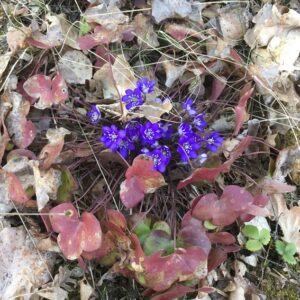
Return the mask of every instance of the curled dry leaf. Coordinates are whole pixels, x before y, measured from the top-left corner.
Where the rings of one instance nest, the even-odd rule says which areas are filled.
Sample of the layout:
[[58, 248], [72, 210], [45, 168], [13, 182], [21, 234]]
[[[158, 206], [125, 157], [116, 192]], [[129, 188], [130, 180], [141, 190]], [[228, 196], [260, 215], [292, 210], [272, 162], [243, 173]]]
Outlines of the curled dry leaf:
[[136, 80], [134, 74], [132, 67], [128, 63], [123, 55], [118, 55], [115, 59], [114, 64], [106, 63], [94, 74], [94, 78], [96, 81], [100, 81], [103, 87], [103, 92], [104, 98], [109, 99], [119, 99], [124, 95], [126, 89], [134, 89]]
[[161, 103], [154, 101], [148, 100], [140, 107], [139, 112], [145, 116], [150, 122], [155, 123], [159, 122], [161, 120], [160, 118], [164, 113], [168, 113], [172, 110], [173, 106], [170, 99], [168, 98]]
[[9, 28], [6, 36], [7, 42], [9, 47], [12, 52], [12, 53], [16, 53], [17, 51], [26, 47], [27, 45], [26, 40], [31, 34], [31, 29], [28, 27], [24, 27], [24, 26], [20, 28], [15, 28], [11, 27]]
[[290, 210], [286, 210], [279, 216], [279, 220], [278, 222], [280, 226], [283, 233], [283, 239], [288, 243], [294, 243], [296, 247], [298, 255], [299, 253], [300, 255], [300, 207], [296, 206], [294, 208], [293, 206]]
[[59, 233], [57, 240], [60, 247], [67, 259], [73, 260], [79, 258], [83, 251], [92, 252], [101, 247], [102, 241], [102, 233], [99, 221], [96, 218], [92, 213], [84, 212], [80, 219], [77, 212], [72, 203], [63, 203], [51, 209], [50, 221], [54, 231]]
[[29, 164], [32, 167], [34, 176], [34, 187], [38, 208], [39, 211], [43, 209], [50, 199], [57, 200], [57, 193], [58, 189], [61, 184], [61, 172], [52, 168], [48, 170], [40, 170], [38, 161], [30, 161]]
[[[0, 117], [0, 164], [1, 164], [3, 156], [5, 152], [7, 145], [10, 140], [10, 138], [6, 127], [4, 122], [3, 117]], [[1, 112], [1, 108], [0, 110]], [[2, 129], [2, 133], [1, 131]]]
[[0, 231], [0, 292], [2, 300], [7, 300], [20, 297], [22, 294], [22, 298], [29, 300], [32, 292], [48, 282], [52, 278], [50, 273], [55, 263], [55, 256], [47, 252], [38, 253], [32, 244], [23, 227], [23, 226], [11, 228], [7, 227]]
[[92, 77], [92, 64], [88, 57], [84, 55], [81, 51], [71, 50], [65, 53], [60, 59], [58, 63], [58, 68], [60, 73], [67, 83], [84, 84], [86, 80], [90, 80]]
[[54, 163], [56, 159], [59, 155], [63, 148], [65, 135], [69, 134], [72, 132], [62, 127], [61, 128], [55, 129], [48, 129], [46, 136], [50, 143], [45, 146], [44, 146], [39, 155], [39, 159], [43, 160], [42, 165], [43, 169], [48, 169]]
[[230, 154], [229, 158], [226, 162], [221, 165], [217, 167], [212, 168], [202, 167], [197, 169], [187, 178], [179, 182], [177, 189], [179, 189], [183, 188], [189, 184], [196, 182], [198, 182], [204, 180], [210, 181], [214, 181], [217, 176], [221, 173], [228, 173], [230, 170], [231, 166], [236, 159], [240, 157], [245, 150], [250, 144], [252, 140], [252, 136], [247, 136], [238, 144]]
[[8, 132], [14, 144], [19, 148], [27, 148], [31, 144], [34, 139], [36, 135], [36, 129], [33, 123], [25, 118], [28, 114], [30, 109], [30, 104], [28, 101], [24, 101], [19, 93], [13, 92], [9, 92], [8, 97], [9, 97], [9, 101], [12, 105], [12, 109], [6, 118], [6, 123]]
[[243, 88], [240, 93], [240, 97], [238, 105], [235, 108], [235, 118], [236, 124], [235, 126], [234, 135], [237, 135], [243, 124], [247, 119], [248, 118], [248, 114], [246, 110], [248, 101], [249, 99], [252, 95], [254, 91], [254, 87], [251, 87], [251, 83], [247, 83]]
[[179, 79], [183, 74], [186, 69], [186, 65], [184, 65], [176, 66], [176, 65], [171, 63], [167, 57], [162, 56], [161, 59], [163, 60], [162, 64], [166, 73], [166, 80], [165, 84], [167, 87], [171, 87], [177, 79]]
[[152, 160], [145, 156], [140, 155], [134, 159], [131, 167], [129, 167], [125, 174], [126, 180], [121, 183], [120, 197], [123, 203], [127, 208], [131, 208], [135, 206], [144, 199], [144, 195], [148, 193], [153, 193], [159, 188], [166, 184], [163, 175], [159, 172], [154, 169]]
[[67, 21], [64, 14], [53, 16], [47, 15], [46, 18], [50, 21], [50, 25], [48, 26], [46, 34], [41, 33], [40, 29], [36, 23], [32, 23], [32, 32], [31, 36], [26, 41], [33, 46], [43, 49], [47, 49], [59, 46], [65, 44], [75, 49], [80, 49], [76, 41], [79, 34], [77, 29], [71, 24]]
[[49, 108], [53, 105], [57, 105], [64, 102], [68, 97], [68, 91], [67, 86], [64, 79], [61, 75], [57, 74], [52, 80], [47, 76], [40, 74], [33, 76], [26, 80], [23, 86], [27, 94], [33, 98], [39, 100], [35, 105], [36, 108], [41, 109]]

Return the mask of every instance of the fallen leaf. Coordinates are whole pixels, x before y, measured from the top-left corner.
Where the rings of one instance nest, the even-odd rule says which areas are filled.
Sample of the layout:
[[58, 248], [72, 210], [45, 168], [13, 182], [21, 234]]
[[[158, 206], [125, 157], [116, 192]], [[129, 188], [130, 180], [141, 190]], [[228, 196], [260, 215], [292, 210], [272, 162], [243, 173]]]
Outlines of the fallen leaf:
[[87, 22], [92, 23], [90, 22], [96, 23], [101, 25], [107, 29], [111, 30], [115, 30], [117, 29], [117, 25], [124, 24], [128, 23], [129, 19], [117, 6], [112, 3], [108, 5], [104, 3], [101, 4], [96, 6], [95, 6], [87, 8], [83, 15], [83, 16]]
[[144, 48], [142, 49], [152, 48], [156, 49], [155, 48], [159, 46], [159, 41], [158, 43], [157, 35], [154, 30], [153, 27], [150, 16], [147, 16], [141, 13], [138, 13], [134, 18], [135, 29], [135, 33], [137, 37], [138, 44]]
[[174, 285], [176, 286], [173, 286], [169, 289], [168, 290], [158, 294], [153, 295], [151, 298], [151, 300], [167, 300], [174, 299], [180, 297], [182, 297], [188, 294], [196, 291], [196, 289], [186, 286], [178, 284]]
[[61, 184], [61, 172], [58, 170], [52, 168], [48, 170], [40, 170], [38, 161], [30, 161], [29, 164], [32, 167], [34, 176], [34, 187], [38, 208], [39, 211], [43, 209], [50, 199], [57, 200], [57, 193], [58, 189]]
[[165, 70], [166, 74], [166, 79], [165, 86], [170, 87], [174, 84], [174, 82], [182, 76], [186, 68], [186, 65], [181, 65], [177, 66], [169, 61], [170, 60], [165, 57], [161, 57], [162, 61], [163, 60], [162, 64]]
[[86, 279], [82, 279], [81, 281], [80, 279], [80, 300], [89, 300], [91, 295], [92, 295], [94, 290], [91, 285], [90, 285]]
[[27, 148], [33, 141], [36, 135], [36, 129], [33, 123], [25, 118], [28, 114], [30, 109], [30, 104], [28, 101], [24, 101], [19, 93], [13, 92], [9, 92], [8, 96], [10, 102], [12, 106], [12, 109], [7, 116], [5, 121], [6, 123], [8, 132], [14, 144], [19, 148]]
[[59, 155], [63, 148], [64, 144], [64, 139], [65, 135], [72, 133], [68, 130], [62, 127], [55, 129], [48, 129], [46, 136], [49, 142], [48, 144], [44, 146], [39, 155], [39, 159], [43, 160], [42, 165], [43, 169], [48, 169], [54, 163], [56, 159]]
[[72, 260], [79, 258], [83, 251], [90, 252], [94, 251], [101, 247], [102, 241], [102, 233], [99, 221], [95, 217], [93, 214], [86, 212], [83, 213], [80, 219], [76, 210], [72, 203], [63, 203], [51, 209], [50, 221], [54, 231], [59, 233], [57, 241], [63, 253], [67, 259]]
[[279, 220], [278, 222], [280, 226], [283, 233], [283, 238], [285, 242], [295, 244], [295, 245], [297, 249], [297, 253], [300, 254], [300, 232], [299, 234], [300, 228], [300, 207], [296, 206], [295, 206], [290, 209], [285, 211], [279, 216]]
[[8, 28], [8, 31], [6, 35], [7, 42], [9, 47], [12, 52], [12, 53], [16, 53], [17, 51], [26, 47], [27, 45], [26, 40], [31, 34], [31, 30], [29, 27], [25, 27], [23, 26], [19, 28], [16, 28], [12, 27]]
[[80, 49], [76, 41], [79, 35], [78, 30], [71, 24], [67, 21], [64, 14], [54, 16], [48, 15], [45, 17], [50, 21], [50, 25], [48, 26], [46, 34], [41, 33], [40, 29], [36, 23], [32, 23], [32, 32], [31, 37], [27, 38], [27, 42], [33, 46], [43, 49], [47, 49], [59, 46], [65, 44], [75, 49]]
[[65, 166], [60, 166], [61, 172], [61, 183], [58, 189], [57, 194], [57, 201], [61, 203], [62, 202], [72, 201], [73, 194], [76, 190], [78, 186], [76, 181], [73, 177], [69, 169]]
[[20, 297], [21, 294], [24, 299], [28, 299], [30, 298], [24, 295], [31, 295], [34, 290], [40, 288], [51, 279], [51, 271], [55, 262], [55, 256], [47, 252], [37, 252], [32, 244], [30, 239], [27, 235], [23, 226], [18, 227], [6, 227], [0, 231], [0, 289], [1, 299], [6, 300]]
[[254, 91], [254, 87], [251, 87], [251, 83], [249, 83], [245, 85], [240, 92], [240, 97], [238, 105], [235, 108], [235, 119], [236, 123], [234, 133], [232, 134], [237, 135], [243, 124], [247, 119], [248, 115], [247, 110], [246, 112], [247, 104], [249, 99], [252, 95]]
[[6, 69], [8, 65], [12, 55], [12, 52], [7, 52], [7, 53], [0, 55], [0, 78], [1, 80], [2, 76]]
[[128, 168], [125, 175], [126, 179], [121, 185], [120, 197], [123, 203], [127, 208], [131, 208], [135, 206], [144, 199], [144, 194], [153, 193], [159, 188], [166, 184], [163, 175], [159, 172], [154, 169], [152, 160], [145, 156], [139, 154], [134, 160], [131, 167]]
[[41, 109], [49, 108], [53, 105], [57, 105], [63, 103], [68, 97], [68, 91], [67, 86], [62, 76], [58, 74], [51, 81], [50, 77], [40, 74], [33, 76], [26, 80], [23, 86], [27, 94], [35, 99], [39, 100], [35, 105], [36, 108]]
[[58, 63], [58, 68], [60, 73], [66, 82], [72, 84], [84, 84], [88, 80], [92, 79], [92, 64], [88, 57], [80, 51], [71, 50], [64, 53], [64, 54], [60, 59]]

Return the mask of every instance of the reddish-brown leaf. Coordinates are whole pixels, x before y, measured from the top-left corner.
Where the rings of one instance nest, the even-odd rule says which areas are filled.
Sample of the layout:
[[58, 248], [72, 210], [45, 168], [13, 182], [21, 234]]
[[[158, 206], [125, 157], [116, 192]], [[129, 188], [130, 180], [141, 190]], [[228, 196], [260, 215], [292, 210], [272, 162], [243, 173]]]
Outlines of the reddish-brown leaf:
[[213, 233], [209, 233], [207, 234], [210, 241], [214, 244], [230, 245], [236, 242], [236, 238], [231, 234], [227, 232], [215, 232]]
[[221, 173], [226, 173], [230, 171], [231, 166], [236, 159], [241, 156], [244, 151], [250, 144], [252, 140], [252, 136], [246, 136], [234, 149], [231, 153], [229, 158], [226, 162], [219, 166], [214, 168], [210, 168], [204, 167], [196, 169], [190, 176], [183, 180], [178, 183], [177, 189], [179, 189], [183, 188], [189, 184], [196, 182], [198, 182], [204, 180], [210, 181], [214, 181], [217, 176]]
[[43, 109], [51, 107], [52, 105], [56, 105], [64, 102], [68, 97], [68, 91], [67, 86], [62, 76], [58, 74], [51, 81], [50, 77], [40, 74], [33, 76], [26, 80], [23, 86], [24, 89], [28, 95], [35, 99], [40, 99], [35, 105], [36, 108]]
[[166, 291], [162, 293], [156, 294], [151, 297], [151, 300], [169, 300], [177, 298], [182, 297], [188, 294], [196, 291], [196, 289], [186, 286], [178, 284], [174, 286], [173, 286], [169, 289]]
[[225, 77], [221, 76], [222, 77], [215, 78], [213, 79], [212, 86], [212, 90], [210, 95], [208, 98], [213, 102], [219, 99], [219, 97], [223, 91], [226, 86], [227, 82], [227, 80]]
[[20, 181], [17, 176], [13, 173], [9, 172], [6, 172], [8, 188], [8, 192], [11, 200], [17, 203], [24, 203], [29, 200], [24, 190]]
[[243, 88], [240, 93], [240, 97], [238, 105], [235, 108], [235, 119], [236, 123], [235, 126], [234, 135], [237, 135], [243, 124], [246, 120], [247, 118], [247, 114], [246, 109], [249, 98], [251, 97], [254, 91], [254, 87], [251, 87], [251, 82], [248, 82]]

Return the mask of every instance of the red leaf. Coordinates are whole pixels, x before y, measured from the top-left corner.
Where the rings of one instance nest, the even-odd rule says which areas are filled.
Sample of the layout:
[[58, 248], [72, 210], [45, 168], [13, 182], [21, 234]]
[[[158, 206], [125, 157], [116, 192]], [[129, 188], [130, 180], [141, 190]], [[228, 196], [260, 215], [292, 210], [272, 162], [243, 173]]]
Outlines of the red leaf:
[[9, 172], [6, 172], [6, 175], [8, 187], [8, 191], [10, 199], [11, 200], [17, 203], [24, 203], [29, 200], [24, 190], [20, 181], [17, 176], [13, 173]]
[[208, 237], [212, 243], [216, 244], [229, 245], [230, 245], [236, 242], [236, 241], [235, 237], [231, 234], [227, 232], [217, 232], [213, 233], [208, 233]]
[[144, 199], [144, 194], [153, 193], [159, 188], [165, 184], [164, 178], [162, 174], [154, 169], [152, 160], [145, 156], [140, 155], [134, 159], [132, 166], [128, 168], [125, 175], [126, 179], [121, 185], [120, 197], [123, 203], [127, 208], [131, 208], [135, 206]]
[[28, 95], [35, 99], [39, 99], [39, 102], [35, 104], [35, 107], [42, 109], [48, 108], [52, 106], [52, 105], [56, 105], [64, 102], [68, 97], [68, 93], [67, 86], [62, 76], [58, 74], [54, 77], [52, 81], [49, 77], [41, 74], [33, 76], [26, 80], [23, 86], [24, 89]]
[[108, 221], [114, 224], [123, 230], [126, 230], [127, 228], [127, 222], [123, 214], [120, 212], [116, 210], [110, 209], [109, 208], [106, 212], [106, 214]]
[[230, 171], [231, 166], [236, 159], [241, 156], [244, 151], [250, 144], [252, 140], [252, 136], [246, 136], [234, 149], [231, 153], [229, 158], [226, 162], [219, 166], [214, 168], [210, 168], [204, 167], [196, 169], [189, 177], [179, 182], [177, 189], [179, 189], [183, 188], [189, 184], [196, 182], [198, 182], [204, 180], [210, 181], [214, 181], [217, 176], [221, 173], [226, 173]]
[[226, 86], [227, 82], [227, 80], [226, 78], [221, 76], [219, 80], [219, 78], [214, 78], [212, 84], [212, 88], [211, 95], [207, 98], [209, 99], [214, 102], [214, 101], [218, 100], [219, 97], [223, 91]]
[[167, 256], [161, 257], [161, 253], [157, 252], [150, 256], [145, 257], [142, 263], [145, 271], [144, 272], [145, 285], [156, 291], [164, 291], [177, 281], [183, 281], [194, 278], [202, 278], [206, 276], [206, 253], [198, 247], [190, 247], [186, 249], [178, 249], [172, 254]]
[[241, 91], [240, 94], [240, 99], [238, 104], [235, 108], [235, 118], [236, 122], [235, 129], [233, 134], [236, 135], [237, 135], [242, 125], [246, 120], [247, 116], [246, 107], [249, 99], [252, 95], [254, 91], [254, 87], [251, 87], [251, 83], [247, 83]]
[[225, 261], [226, 261], [228, 256], [226, 252], [223, 249], [219, 248], [214, 248], [210, 253], [208, 259], [208, 272], [209, 272], [215, 269], [219, 266]]
[[50, 210], [50, 220], [53, 230], [59, 234], [57, 240], [58, 244], [66, 258], [72, 260], [77, 259], [81, 255], [83, 251], [90, 252], [96, 251], [97, 249], [101, 247], [102, 241], [102, 233], [99, 221], [90, 213], [84, 212], [79, 220], [77, 212], [72, 203], [63, 203]]
[[197, 290], [183, 285], [177, 284], [166, 291], [162, 293], [158, 294], [156, 294], [149, 299], [154, 300], [169, 300], [177, 298], [182, 297], [189, 293], [194, 292]]

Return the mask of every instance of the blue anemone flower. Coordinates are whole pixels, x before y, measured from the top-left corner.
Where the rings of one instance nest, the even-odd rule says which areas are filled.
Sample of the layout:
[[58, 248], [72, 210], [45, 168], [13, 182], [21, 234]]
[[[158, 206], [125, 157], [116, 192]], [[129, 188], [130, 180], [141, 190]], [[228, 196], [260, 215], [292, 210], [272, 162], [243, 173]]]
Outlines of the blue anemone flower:
[[101, 119], [101, 112], [99, 108], [98, 109], [97, 105], [92, 105], [91, 111], [87, 112], [87, 116], [91, 121], [94, 124], [98, 123]]
[[177, 147], [177, 151], [180, 155], [183, 162], [185, 162], [189, 159], [188, 158], [196, 159], [198, 155], [197, 151], [199, 150], [201, 146], [199, 142], [195, 137], [194, 135], [190, 137], [181, 137], [179, 140], [179, 146]]
[[187, 111], [190, 116], [194, 116], [196, 113], [196, 111], [194, 107], [193, 108], [194, 104], [194, 100], [190, 98], [189, 97], [183, 105], [183, 108]]
[[172, 129], [172, 124], [170, 123], [164, 122], [160, 122], [158, 123], [161, 129], [162, 134], [162, 138], [167, 139], [171, 138], [174, 132], [173, 127]]
[[140, 136], [140, 129], [142, 125], [137, 121], [131, 121], [126, 124], [125, 129], [127, 138], [133, 142], [137, 142], [139, 140]]
[[185, 122], [182, 122], [178, 127], [178, 129], [177, 129], [180, 136], [188, 136], [193, 133], [192, 128], [193, 127], [189, 124]]
[[151, 152], [149, 152], [145, 155], [148, 155], [153, 160], [153, 164], [155, 169], [162, 173], [166, 170], [166, 168], [170, 161], [171, 155], [169, 147], [165, 146], [166, 145], [162, 145], [158, 147]]
[[205, 131], [204, 130], [207, 125], [206, 121], [204, 120], [204, 116], [203, 114], [199, 114], [194, 118], [193, 123], [197, 129], [201, 132]]
[[115, 152], [121, 144], [121, 143], [126, 135], [125, 130], [118, 130], [118, 128], [114, 125], [109, 126], [111, 127], [106, 126], [102, 127], [103, 134], [100, 139], [106, 147], [110, 149], [111, 151]]
[[126, 137], [124, 137], [120, 143], [119, 147], [118, 148], [119, 153], [125, 158], [127, 158], [127, 157], [129, 153], [129, 151], [131, 151], [135, 149], [135, 147], [133, 143]]
[[126, 103], [126, 109], [129, 110], [134, 109], [132, 108], [138, 107], [142, 105], [144, 101], [141, 93], [139, 89], [137, 88], [133, 90], [129, 89], [128, 89], [124, 92], [127, 94], [123, 96], [122, 99], [123, 102]]
[[148, 122], [141, 126], [140, 131], [141, 137], [144, 143], [147, 144], [154, 144], [157, 140], [161, 138], [162, 134], [161, 128], [160, 127], [158, 123], [154, 123]]
[[207, 150], [214, 152], [217, 152], [219, 148], [222, 144], [223, 142], [223, 138], [216, 132], [212, 132], [209, 136], [205, 137], [204, 140], [205, 141]]
[[149, 94], [153, 92], [155, 87], [155, 82], [154, 80], [150, 80], [147, 78], [142, 78], [142, 79], [137, 81], [136, 85], [140, 92], [145, 94]]

